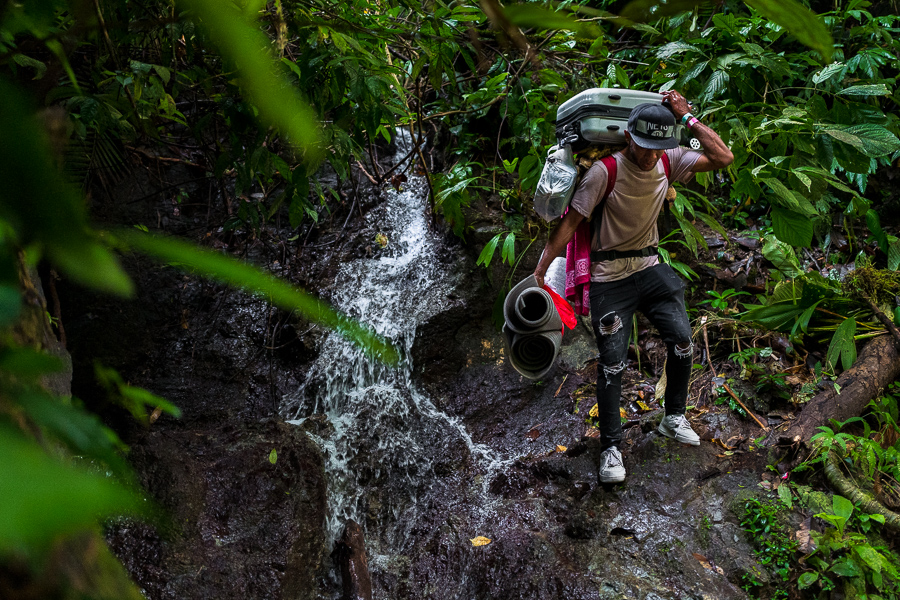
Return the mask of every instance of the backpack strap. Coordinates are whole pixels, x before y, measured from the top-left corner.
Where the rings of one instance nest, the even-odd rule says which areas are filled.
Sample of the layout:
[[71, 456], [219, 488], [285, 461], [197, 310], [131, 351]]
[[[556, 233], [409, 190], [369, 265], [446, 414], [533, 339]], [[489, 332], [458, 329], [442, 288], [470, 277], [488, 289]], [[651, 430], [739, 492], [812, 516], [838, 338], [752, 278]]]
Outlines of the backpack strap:
[[[602, 210], [605, 204], [607, 198], [613, 189], [616, 181], [617, 173], [617, 163], [615, 157], [611, 154], [601, 159], [601, 161], [606, 168], [608, 175], [607, 186], [599, 208]], [[668, 169], [666, 169], [667, 177], [668, 175]]]
[[[663, 220], [664, 227], [668, 230], [672, 230], [671, 215], [671, 203], [668, 199], [664, 197], [663, 202], [664, 215]], [[665, 151], [661, 158], [668, 183], [671, 185], [671, 169], [669, 156]]]

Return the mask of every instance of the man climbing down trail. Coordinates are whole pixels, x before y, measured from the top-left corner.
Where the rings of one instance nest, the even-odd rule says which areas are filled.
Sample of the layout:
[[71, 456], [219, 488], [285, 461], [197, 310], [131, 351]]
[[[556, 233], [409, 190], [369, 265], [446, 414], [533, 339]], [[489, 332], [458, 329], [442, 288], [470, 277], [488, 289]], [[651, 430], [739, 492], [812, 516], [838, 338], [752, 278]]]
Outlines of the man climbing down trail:
[[[677, 91], [664, 92], [664, 104], [641, 104], [633, 109], [625, 130], [626, 148], [605, 161], [596, 161], [578, 183], [568, 211], [550, 236], [534, 274], [541, 287], [548, 267], [574, 237], [590, 236], [590, 261], [579, 261], [576, 270], [589, 275], [589, 299], [591, 319], [598, 346], [597, 401], [602, 451], [599, 472], [601, 482], [622, 482], [626, 476], [619, 447], [622, 435], [619, 407], [622, 381], [634, 311], [641, 311], [659, 331], [668, 349], [666, 372], [667, 381], [665, 404], [666, 414], [659, 427], [659, 432], [686, 444], [699, 445], [699, 438], [684, 416], [693, 356], [691, 329], [684, 302], [684, 284], [671, 267], [658, 261], [657, 250], [659, 239], [656, 221], [664, 202], [669, 180], [687, 182], [695, 173], [720, 169], [732, 163], [734, 156], [718, 135], [691, 114], [687, 100]], [[689, 128], [692, 135], [703, 145], [702, 153], [679, 146], [675, 133], [676, 119]], [[590, 229], [585, 229], [585, 219], [591, 219]]]

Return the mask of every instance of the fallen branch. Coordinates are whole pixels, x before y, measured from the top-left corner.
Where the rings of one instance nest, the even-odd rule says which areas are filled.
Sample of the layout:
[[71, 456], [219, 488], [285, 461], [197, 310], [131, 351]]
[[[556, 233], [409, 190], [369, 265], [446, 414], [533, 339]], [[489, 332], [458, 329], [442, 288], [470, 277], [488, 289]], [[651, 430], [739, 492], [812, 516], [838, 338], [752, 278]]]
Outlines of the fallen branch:
[[762, 423], [760, 419], [745, 405], [731, 389], [727, 384], [723, 384], [724, 388], [745, 412], [765, 431], [768, 431], [768, 427]]
[[887, 508], [870, 494], [864, 491], [842, 474], [840, 468], [840, 459], [834, 451], [829, 451], [825, 464], [825, 473], [830, 484], [843, 496], [851, 501], [862, 510], [868, 514], [881, 514], [885, 519], [885, 525], [896, 531], [900, 531], [900, 515]]
[[789, 427], [778, 435], [779, 443], [785, 445], [806, 445], [821, 425], [827, 425], [831, 419], [842, 421], [861, 414], [870, 401], [878, 395], [882, 389], [900, 376], [900, 354], [891, 336], [883, 335], [869, 341], [863, 348], [855, 364], [840, 375], [835, 382], [836, 386], [830, 386], [810, 400]]

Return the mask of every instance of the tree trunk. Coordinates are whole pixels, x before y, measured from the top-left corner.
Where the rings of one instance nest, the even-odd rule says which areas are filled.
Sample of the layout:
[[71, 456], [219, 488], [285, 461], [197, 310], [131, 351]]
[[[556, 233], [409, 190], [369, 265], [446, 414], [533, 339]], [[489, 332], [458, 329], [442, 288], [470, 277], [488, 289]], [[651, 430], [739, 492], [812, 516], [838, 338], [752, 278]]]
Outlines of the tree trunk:
[[778, 434], [779, 443], [785, 445], [804, 445], [818, 432], [817, 428], [821, 425], [828, 425], [831, 418], [841, 421], [861, 414], [870, 400], [876, 397], [882, 389], [900, 376], [900, 353], [891, 336], [883, 336], [873, 339], [864, 347], [855, 364], [839, 376], [836, 382], [840, 389], [839, 395], [832, 386], [815, 396], [803, 409], [787, 430]]

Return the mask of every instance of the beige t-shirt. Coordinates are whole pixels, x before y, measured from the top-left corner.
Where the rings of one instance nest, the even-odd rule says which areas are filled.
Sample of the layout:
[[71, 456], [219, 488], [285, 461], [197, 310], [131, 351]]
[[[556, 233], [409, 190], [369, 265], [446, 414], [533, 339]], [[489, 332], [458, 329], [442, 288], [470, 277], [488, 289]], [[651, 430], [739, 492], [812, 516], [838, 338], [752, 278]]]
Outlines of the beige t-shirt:
[[[592, 250], [638, 250], [648, 246], [657, 246], [659, 241], [657, 218], [662, 207], [668, 185], [662, 161], [658, 162], [654, 170], [647, 172], [641, 171], [637, 165], [625, 157], [621, 151], [613, 154], [618, 165], [615, 184], [607, 199], [601, 220], [598, 237], [596, 228], [592, 222]], [[606, 190], [608, 176], [606, 166], [598, 159], [579, 181], [570, 204], [577, 212], [589, 219]], [[648, 257], [621, 258], [610, 261], [591, 261], [591, 280], [599, 282], [618, 280], [659, 263], [656, 255]], [[693, 177], [692, 167], [702, 154], [681, 146], [665, 151], [669, 155], [671, 180], [686, 183]]]

